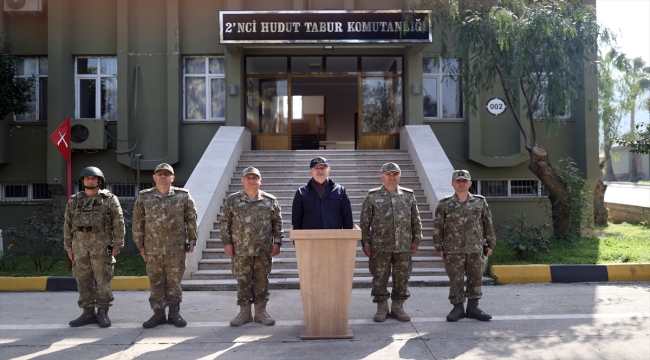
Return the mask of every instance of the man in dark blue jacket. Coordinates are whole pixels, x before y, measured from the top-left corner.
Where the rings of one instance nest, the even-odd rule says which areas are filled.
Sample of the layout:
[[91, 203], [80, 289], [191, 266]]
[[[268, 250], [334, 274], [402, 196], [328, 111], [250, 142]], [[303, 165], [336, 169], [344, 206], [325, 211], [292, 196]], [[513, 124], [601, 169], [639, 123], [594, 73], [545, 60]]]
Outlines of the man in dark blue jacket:
[[353, 221], [351, 204], [344, 187], [337, 184], [329, 178], [330, 169], [327, 158], [322, 157], [316, 157], [310, 161], [310, 173], [312, 177], [306, 185], [299, 188], [295, 194], [292, 206], [292, 221], [293, 229], [353, 229]]

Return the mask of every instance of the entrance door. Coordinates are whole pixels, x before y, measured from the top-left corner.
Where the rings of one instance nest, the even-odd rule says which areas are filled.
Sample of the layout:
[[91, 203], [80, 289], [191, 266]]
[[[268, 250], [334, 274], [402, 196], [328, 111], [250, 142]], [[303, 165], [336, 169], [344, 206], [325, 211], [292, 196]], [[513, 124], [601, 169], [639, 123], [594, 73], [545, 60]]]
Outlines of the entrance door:
[[361, 119], [359, 129], [358, 149], [399, 149], [399, 129], [404, 125], [403, 112], [402, 67], [402, 57], [362, 57], [359, 89], [359, 98]]
[[246, 126], [252, 133], [252, 148], [262, 150], [311, 149], [325, 148], [330, 149], [399, 149], [399, 130], [404, 124], [402, 95], [402, 58], [398, 56], [325, 56], [259, 57], [247, 57], [246, 102]]

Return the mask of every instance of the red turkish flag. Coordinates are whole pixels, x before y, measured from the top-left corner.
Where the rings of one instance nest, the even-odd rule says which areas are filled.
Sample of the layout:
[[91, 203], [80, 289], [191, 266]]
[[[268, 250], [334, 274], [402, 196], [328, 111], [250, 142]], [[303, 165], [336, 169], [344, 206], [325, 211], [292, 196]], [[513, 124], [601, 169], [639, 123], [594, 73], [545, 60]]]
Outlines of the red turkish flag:
[[57, 148], [64, 158], [68, 164], [71, 160], [71, 152], [70, 129], [70, 118], [66, 118], [64, 122], [50, 135], [50, 139]]

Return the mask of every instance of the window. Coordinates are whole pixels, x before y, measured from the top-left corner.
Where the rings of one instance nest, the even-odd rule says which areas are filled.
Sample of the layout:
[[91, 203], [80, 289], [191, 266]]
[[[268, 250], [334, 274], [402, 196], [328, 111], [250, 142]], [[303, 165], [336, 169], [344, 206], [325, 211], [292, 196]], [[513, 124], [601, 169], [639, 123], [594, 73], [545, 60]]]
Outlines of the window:
[[185, 120], [214, 120], [225, 121], [225, 61], [223, 57], [186, 57], [184, 60], [184, 116]]
[[108, 57], [94, 58], [84, 58], [76, 58], [75, 75], [76, 97], [76, 117], [83, 119], [101, 119], [114, 121], [117, 120], [117, 59]]
[[32, 184], [32, 199], [37, 200], [48, 200], [52, 199], [52, 193], [48, 186], [48, 184], [44, 183], [36, 183]]
[[119, 198], [128, 198], [132, 199], [135, 198], [135, 184], [131, 183], [107, 183], [104, 187]]
[[34, 99], [32, 103], [33, 110], [31, 112], [23, 114], [15, 114], [14, 119], [17, 121], [27, 122], [28, 121], [47, 121], [47, 102], [48, 66], [48, 58], [19, 58], [16, 63], [18, 69], [16, 74], [20, 77], [29, 77], [36, 76], [36, 82], [33, 91], [33, 97]]
[[[533, 114], [534, 119], [539, 120], [545, 118], [546, 106], [546, 99], [544, 93], [547, 89], [541, 89], [542, 93], [540, 95], [531, 105], [535, 110]], [[554, 113], [558, 118], [563, 119], [568, 119], [570, 116], [570, 104], [567, 102], [563, 104], [555, 104], [556, 110], [551, 109], [551, 113]], [[540, 79], [540, 83], [544, 86], [549, 86], [549, 76], [543, 74]], [[552, 80], [556, 80], [551, 75]]]
[[461, 86], [461, 67], [462, 63], [460, 58], [434, 57], [423, 57], [423, 88], [424, 118], [449, 119], [462, 119], [464, 116], [464, 109]]
[[540, 181], [536, 180], [472, 180], [473, 183], [469, 190], [473, 194], [479, 194], [488, 197], [545, 197], [549, 194]]
[[52, 200], [52, 194], [46, 183], [34, 183], [32, 184], [22, 183], [16, 184], [0, 184], [0, 201], [11, 202], [37, 200]]

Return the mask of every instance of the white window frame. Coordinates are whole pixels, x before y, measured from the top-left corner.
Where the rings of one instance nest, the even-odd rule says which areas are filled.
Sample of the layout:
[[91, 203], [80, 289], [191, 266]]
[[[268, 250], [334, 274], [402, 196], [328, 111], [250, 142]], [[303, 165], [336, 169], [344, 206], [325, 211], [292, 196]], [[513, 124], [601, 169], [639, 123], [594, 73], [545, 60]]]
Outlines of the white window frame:
[[[221, 122], [225, 122], [226, 107], [226, 98], [228, 91], [225, 76], [225, 56], [185, 56], [183, 59], [183, 82], [182, 86], [183, 98], [183, 121], [188, 122], [212, 122], [216, 121]], [[206, 116], [205, 119], [187, 119], [187, 97], [185, 93], [186, 91], [186, 79], [189, 77], [204, 77], [206, 86], [205, 101], [206, 108], [205, 111]], [[212, 79], [223, 79], [225, 88], [223, 101], [224, 103], [224, 117], [212, 117], [212, 89], [210, 85]], [[190, 58], [199, 59], [204, 59], [204, 74], [196, 73], [190, 74], [186, 73], [185, 60]], [[215, 74], [209, 73], [209, 58], [214, 58], [223, 59], [224, 65], [224, 72]], [[240, 93], [244, 90], [240, 89]]]
[[[31, 78], [32, 76], [36, 76], [36, 81], [34, 87], [34, 111], [24, 114], [34, 114], [36, 120], [21, 119], [17, 118], [21, 115], [15, 114], [13, 116], [13, 120], [16, 122], [33, 122], [46, 121], [40, 113], [40, 79], [48, 77], [49, 69], [48, 57], [19, 57], [19, 59], [24, 60], [32, 59], [36, 61], [36, 68], [35, 66], [36, 73], [17, 75], [17, 77], [24, 78]], [[46, 65], [46, 73], [41, 75], [41, 65], [42, 60]], [[47, 110], [47, 103], [46, 105], [45, 105]]]
[[[42, 198], [34, 199], [34, 185], [41, 184], [43, 183], [0, 183], [0, 202], [10, 202], [33, 201], [44, 201], [53, 200], [50, 198]], [[5, 186], [27, 186], [27, 197], [7, 197]]]
[[[543, 193], [543, 186], [541, 182], [537, 179], [485, 179], [481, 180], [472, 180], [475, 185], [476, 183], [476, 193], [483, 196], [491, 198], [535, 198], [544, 197], [548, 196]], [[503, 196], [487, 195], [482, 194], [482, 181], [507, 181], [507, 195]], [[512, 182], [515, 181], [535, 181], [537, 184], [537, 191], [536, 195], [532, 195], [512, 194]]]
[[[75, 118], [81, 118], [80, 113], [80, 80], [96, 80], [96, 86], [100, 86], [102, 79], [111, 78], [115, 79], [117, 85], [117, 68], [115, 74], [105, 74], [101, 73], [101, 60], [106, 59], [117, 60], [117, 57], [107, 57], [85, 56], [75, 57]], [[97, 74], [78, 74], [78, 59], [96, 59], [98, 62]], [[95, 94], [95, 118], [83, 118], [86, 119], [102, 119], [101, 99], [102, 93], [101, 89], [96, 89]], [[117, 121], [117, 114], [115, 119], [104, 119], [108, 121]], [[116, 112], [117, 110], [117, 101], [116, 103]]]
[[[439, 73], [423, 73], [422, 94], [424, 100], [426, 90], [424, 84], [425, 79], [437, 79], [437, 98], [436, 100], [438, 105], [437, 110], [437, 116], [430, 116], [424, 115], [424, 102], [423, 105], [423, 115], [425, 121], [433, 121], [464, 120], [466, 111], [465, 106], [465, 100], [462, 93], [462, 76], [460, 72], [458, 73], [446, 72], [442, 69], [443, 57], [438, 55], [423, 55], [423, 65], [425, 58], [437, 58], [439, 65]], [[463, 113], [463, 117], [455, 118], [443, 118], [443, 107], [442, 103], [443, 95], [443, 90], [442, 79], [446, 76], [454, 76], [458, 78], [461, 83], [461, 93], [462, 101], [461, 106]], [[443, 58], [453, 58], [458, 59], [462, 67], [462, 58], [458, 56], [446, 56]]]

